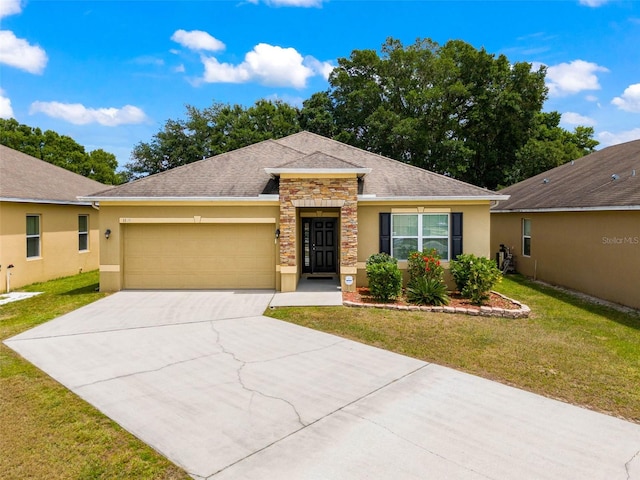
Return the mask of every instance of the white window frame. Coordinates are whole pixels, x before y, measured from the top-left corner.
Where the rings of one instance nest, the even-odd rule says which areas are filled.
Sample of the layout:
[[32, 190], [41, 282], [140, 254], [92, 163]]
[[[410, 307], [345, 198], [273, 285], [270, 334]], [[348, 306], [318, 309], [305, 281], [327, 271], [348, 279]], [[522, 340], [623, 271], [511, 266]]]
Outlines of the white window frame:
[[[531, 257], [531, 243], [532, 245], [531, 227], [532, 223], [531, 220], [532, 219], [524, 218], [522, 220], [522, 255], [525, 257]], [[527, 243], [528, 239], [528, 253], [526, 247]], [[527, 224], [528, 226], [528, 235], [527, 232]]]
[[[390, 240], [391, 246], [391, 255], [401, 261], [407, 260], [407, 258], [399, 258], [394, 250], [394, 240], [406, 238], [408, 239], [417, 238], [417, 251], [423, 251], [425, 242], [431, 239], [437, 239], [441, 240], [446, 239], [447, 243], [447, 257], [440, 257], [444, 261], [449, 261], [451, 254], [451, 215], [447, 212], [433, 212], [429, 213], [391, 213], [391, 236]], [[447, 236], [423, 236], [423, 219], [428, 216], [447, 216]], [[396, 235], [394, 229], [395, 219], [402, 216], [417, 216], [418, 222], [416, 236]]]
[[[37, 214], [27, 214], [26, 217], [25, 234], [26, 232], [26, 259], [34, 259], [41, 258], [42, 249], [41, 238], [41, 215]], [[28, 230], [29, 218], [37, 218], [37, 233], [33, 233], [29, 234]], [[30, 240], [34, 239], [38, 240], [37, 241], [37, 254], [33, 255], [29, 255], [29, 248]]]
[[[78, 248], [79, 252], [84, 252], [89, 250], [89, 215], [85, 214], [80, 214], [82, 215], [78, 215]], [[82, 217], [86, 218], [86, 230], [81, 230], [80, 220]], [[83, 238], [84, 240], [84, 244], [85, 248], [83, 248]]]

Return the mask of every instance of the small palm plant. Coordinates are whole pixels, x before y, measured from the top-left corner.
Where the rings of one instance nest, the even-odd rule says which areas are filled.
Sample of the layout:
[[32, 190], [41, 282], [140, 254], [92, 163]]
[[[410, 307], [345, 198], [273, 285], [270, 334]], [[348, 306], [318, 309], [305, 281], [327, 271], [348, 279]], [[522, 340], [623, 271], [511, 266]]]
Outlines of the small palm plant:
[[419, 252], [415, 251], [410, 253], [408, 260], [409, 281], [406, 292], [408, 302], [419, 305], [436, 305], [434, 306], [446, 305], [450, 302], [447, 292], [447, 287], [444, 281], [444, 269], [441, 264], [439, 256], [435, 249]]
[[447, 305], [449, 302], [449, 297], [447, 293], [447, 288], [445, 283], [438, 279], [425, 277], [418, 277], [411, 282], [407, 289], [407, 301], [413, 304], [420, 305], [432, 305], [436, 306]]

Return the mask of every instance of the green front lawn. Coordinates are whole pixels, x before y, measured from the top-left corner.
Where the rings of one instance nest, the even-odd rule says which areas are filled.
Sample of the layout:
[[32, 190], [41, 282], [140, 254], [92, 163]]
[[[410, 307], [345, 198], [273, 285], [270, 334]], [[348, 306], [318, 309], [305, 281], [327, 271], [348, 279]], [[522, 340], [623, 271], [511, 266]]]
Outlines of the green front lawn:
[[498, 287], [498, 291], [531, 307], [533, 313], [529, 319], [515, 319], [343, 307], [279, 308], [266, 312], [269, 316], [338, 335], [437, 364], [448, 366], [547, 396], [621, 417], [640, 423], [640, 316], [597, 305], [517, 276], [507, 276]]
[[[23, 359], [3, 344], [0, 344], [0, 478], [5, 479], [180, 479], [190, 478], [184, 472], [145, 444], [131, 435], [74, 394]], [[98, 284], [98, 272], [88, 272], [76, 276], [30, 286], [22, 290], [45, 292], [38, 296], [0, 306], [0, 340], [4, 340], [25, 330], [106, 296], [96, 291]]]

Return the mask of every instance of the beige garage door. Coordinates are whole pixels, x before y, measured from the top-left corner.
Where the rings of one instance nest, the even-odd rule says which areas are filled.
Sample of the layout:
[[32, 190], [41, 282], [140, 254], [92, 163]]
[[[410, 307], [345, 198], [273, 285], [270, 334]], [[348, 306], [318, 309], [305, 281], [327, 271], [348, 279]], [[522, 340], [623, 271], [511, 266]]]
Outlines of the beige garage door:
[[136, 224], [124, 226], [124, 287], [128, 289], [233, 289], [238, 288], [275, 289], [275, 261], [274, 224], [216, 224], [182, 225]]

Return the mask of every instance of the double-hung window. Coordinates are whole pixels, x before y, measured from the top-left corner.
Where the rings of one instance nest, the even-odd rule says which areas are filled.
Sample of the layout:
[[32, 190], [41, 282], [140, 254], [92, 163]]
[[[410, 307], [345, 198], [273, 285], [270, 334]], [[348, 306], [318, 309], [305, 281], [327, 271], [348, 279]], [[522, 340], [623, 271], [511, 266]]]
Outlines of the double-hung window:
[[522, 219], [522, 252], [523, 256], [531, 256], [531, 219]]
[[40, 215], [26, 215], [26, 253], [27, 258], [36, 258], [41, 256], [41, 245], [40, 222]]
[[88, 244], [89, 236], [89, 215], [78, 215], [78, 239], [79, 251], [87, 251], [89, 243]]
[[450, 242], [449, 227], [449, 214], [443, 213], [431, 213], [427, 214], [392, 214], [391, 237], [391, 255], [399, 260], [406, 260], [411, 251], [421, 251], [435, 249], [443, 260], [449, 260], [449, 246]]

